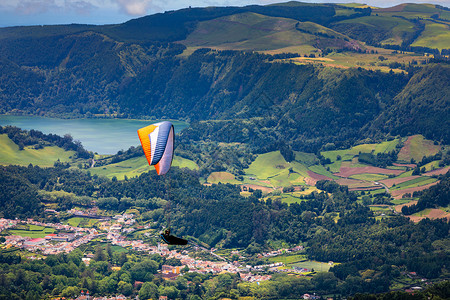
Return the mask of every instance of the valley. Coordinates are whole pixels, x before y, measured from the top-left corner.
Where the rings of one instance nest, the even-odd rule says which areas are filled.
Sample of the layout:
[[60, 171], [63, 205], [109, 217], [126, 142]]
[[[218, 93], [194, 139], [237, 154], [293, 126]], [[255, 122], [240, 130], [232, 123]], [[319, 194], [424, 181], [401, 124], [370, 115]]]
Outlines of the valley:
[[[266, 5], [191, 7], [136, 18], [120, 24], [0, 27], [0, 299], [84, 299], [90, 296], [129, 299], [242, 299], [445, 299], [449, 297], [450, 167], [450, 9], [441, 5], [408, 3], [382, 8], [363, 4], [305, 3], [293, 1]], [[172, 120], [176, 132], [174, 156], [169, 173], [159, 177], [144, 156], [135, 130], [159, 120]], [[173, 235], [189, 240], [189, 246], [164, 245], [158, 234], [169, 227]]]

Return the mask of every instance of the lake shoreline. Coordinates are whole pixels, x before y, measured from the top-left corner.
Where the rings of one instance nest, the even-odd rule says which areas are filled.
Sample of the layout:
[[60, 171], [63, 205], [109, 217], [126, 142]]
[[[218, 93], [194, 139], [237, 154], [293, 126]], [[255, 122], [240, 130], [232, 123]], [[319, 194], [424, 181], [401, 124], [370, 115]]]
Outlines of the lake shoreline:
[[[110, 155], [115, 154], [119, 151], [123, 151], [140, 144], [139, 139], [137, 134], [137, 130], [150, 124], [158, 122], [163, 120], [149, 120], [113, 118], [89, 118], [67, 119], [44, 117], [43, 116], [0, 114], [0, 126], [13, 126], [18, 127], [24, 130], [37, 130], [47, 134], [55, 134], [61, 136], [69, 134], [76, 140], [80, 141], [85, 149], [92, 152], [104, 155]], [[176, 133], [179, 132], [190, 125], [186, 122], [177, 120], [169, 120], [174, 124]]]

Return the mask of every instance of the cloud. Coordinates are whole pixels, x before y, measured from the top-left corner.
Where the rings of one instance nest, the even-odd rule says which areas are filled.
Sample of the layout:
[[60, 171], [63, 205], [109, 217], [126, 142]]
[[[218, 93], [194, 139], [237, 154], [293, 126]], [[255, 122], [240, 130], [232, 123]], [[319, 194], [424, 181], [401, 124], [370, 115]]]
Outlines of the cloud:
[[29, 1], [23, 1], [19, 2], [15, 8], [15, 10], [18, 14], [25, 15], [32, 15], [44, 13], [49, 11], [55, 8], [57, 6], [56, 5], [55, 1], [51, 0], [31, 0]]
[[71, 11], [73, 11], [79, 14], [88, 14], [98, 6], [86, 1], [68, 1], [66, 0], [65, 3], [65, 9]]
[[77, 14], [87, 14], [94, 9], [98, 7], [95, 3], [97, 1], [87, 0], [88, 1], [80, 0], [26, 0], [24, 1], [8, 1], [3, 7], [13, 8], [14, 12], [20, 15], [36, 15], [46, 13], [52, 13], [73, 12]]
[[150, 7], [152, 1], [150, 0], [116, 0], [118, 5], [121, 9], [122, 10], [129, 15], [138, 16], [147, 14], [147, 12]]

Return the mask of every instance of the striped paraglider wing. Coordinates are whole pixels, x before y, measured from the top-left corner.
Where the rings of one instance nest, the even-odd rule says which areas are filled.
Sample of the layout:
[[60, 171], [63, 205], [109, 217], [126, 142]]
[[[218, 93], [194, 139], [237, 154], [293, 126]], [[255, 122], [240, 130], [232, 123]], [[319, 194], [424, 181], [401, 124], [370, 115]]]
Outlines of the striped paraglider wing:
[[164, 122], [153, 124], [138, 130], [139, 138], [143, 148], [143, 150], [149, 164], [155, 166], [158, 175], [163, 175], [169, 171], [172, 162], [174, 145], [174, 127], [171, 122]]

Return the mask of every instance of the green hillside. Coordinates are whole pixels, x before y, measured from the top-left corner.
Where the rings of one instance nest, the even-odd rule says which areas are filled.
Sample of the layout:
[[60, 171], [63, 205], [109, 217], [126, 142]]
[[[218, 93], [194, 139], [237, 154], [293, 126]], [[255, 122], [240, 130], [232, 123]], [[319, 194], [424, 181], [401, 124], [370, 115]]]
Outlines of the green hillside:
[[[201, 22], [197, 25], [196, 29], [184, 40], [181, 43], [188, 47], [206, 47], [223, 50], [244, 50], [263, 51], [268, 53], [288, 51], [306, 54], [312, 53], [313, 50], [317, 51], [316, 39], [315, 35], [319, 34], [323, 36], [328, 34], [328, 39], [337, 38], [344, 39], [346, 37], [323, 26], [310, 22], [298, 22], [297, 20], [278, 17], [272, 17], [250, 12], [238, 14]], [[329, 41], [328, 44], [341, 45], [335, 41]]]
[[34, 147], [26, 147], [22, 150], [19, 150], [19, 146], [12, 141], [6, 134], [0, 134], [0, 165], [6, 165], [15, 164], [25, 166], [31, 164], [43, 167], [52, 167], [56, 161], [65, 162], [72, 162], [75, 155], [75, 151], [68, 151], [56, 146], [50, 146], [39, 149], [34, 149]]

